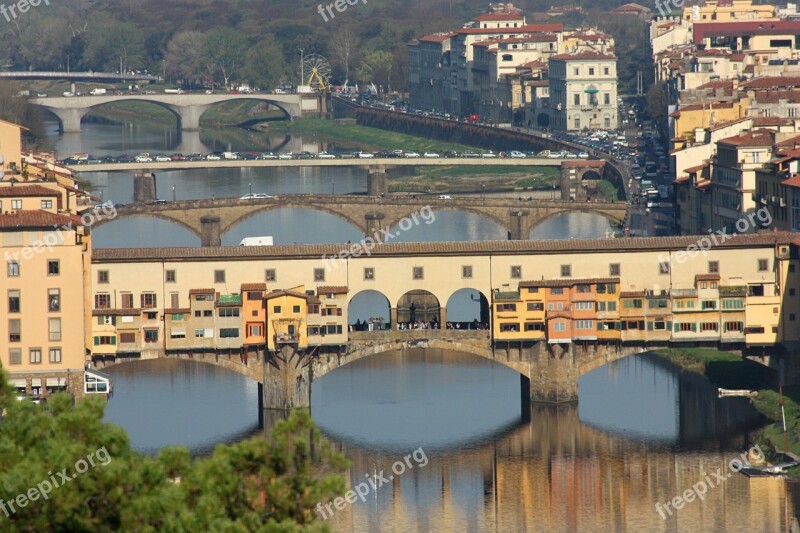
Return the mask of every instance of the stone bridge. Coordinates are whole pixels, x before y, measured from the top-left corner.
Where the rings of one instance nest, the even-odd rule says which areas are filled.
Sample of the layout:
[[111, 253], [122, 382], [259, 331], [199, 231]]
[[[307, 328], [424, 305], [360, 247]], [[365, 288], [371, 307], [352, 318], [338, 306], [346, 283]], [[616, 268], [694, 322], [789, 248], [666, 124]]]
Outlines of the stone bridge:
[[[477, 356], [508, 367], [520, 374], [523, 402], [564, 403], [578, 401], [578, 381], [581, 376], [607, 363], [645, 351], [640, 345], [603, 344], [587, 342], [583, 344], [549, 345], [545, 342], [493, 343], [488, 330], [403, 330], [396, 331], [351, 332], [347, 346], [327, 347], [322, 351], [316, 346], [301, 351], [287, 345], [280, 351], [268, 352], [262, 348], [245, 350], [158, 354], [155, 358], [176, 358], [216, 365], [241, 374], [260, 383], [263, 390], [263, 407], [271, 409], [290, 409], [310, 406], [312, 383], [338, 368], [367, 357], [384, 353], [424, 350], [440, 350]], [[142, 359], [141, 354], [120, 354], [113, 356], [96, 356], [93, 361], [95, 367], [102, 369], [115, 364]]]
[[102, 219], [95, 223], [97, 227], [116, 219], [137, 216], [149, 216], [167, 220], [185, 228], [199, 237], [202, 246], [220, 246], [221, 236], [243, 221], [253, 216], [270, 210], [286, 208], [308, 208], [329, 213], [347, 221], [365, 235], [374, 236], [395, 227], [406, 217], [416, 217], [419, 224], [425, 222], [420, 211], [427, 207], [436, 210], [454, 210], [472, 212], [492, 220], [508, 231], [509, 238], [516, 240], [527, 239], [531, 229], [548, 218], [567, 212], [584, 212], [597, 213], [618, 223], [624, 220], [627, 208], [626, 202], [609, 202], [526, 200], [521, 201], [516, 198], [492, 198], [482, 199], [477, 197], [441, 199], [437, 196], [392, 196], [380, 197], [345, 195], [283, 195], [270, 198], [244, 200], [237, 198], [177, 201], [160, 204], [138, 204], [117, 208], [117, 217], [113, 219]]
[[308, 94], [156, 94], [84, 96], [58, 97], [45, 97], [29, 98], [28, 103], [42, 107], [58, 117], [63, 132], [80, 132], [81, 118], [94, 107], [116, 102], [129, 101], [151, 102], [167, 109], [176, 116], [180, 129], [186, 131], [199, 130], [199, 119], [205, 111], [214, 105], [235, 100], [253, 100], [265, 102], [281, 110], [290, 118], [310, 114], [317, 115], [326, 113], [326, 100], [324, 95]]

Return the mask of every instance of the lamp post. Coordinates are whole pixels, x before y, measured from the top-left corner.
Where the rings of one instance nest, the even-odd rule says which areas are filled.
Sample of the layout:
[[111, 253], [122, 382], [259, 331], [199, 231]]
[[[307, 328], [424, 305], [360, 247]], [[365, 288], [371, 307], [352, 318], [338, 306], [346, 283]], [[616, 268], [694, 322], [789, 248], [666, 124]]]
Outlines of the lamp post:
[[252, 198], [252, 183], [249, 183], [249, 193]]
[[482, 183], [482, 199], [484, 200], [486, 199], [485, 192], [485, 188], [486, 184], [484, 183]]
[[173, 183], [172, 188], [173, 198], [173, 202], [177, 201], [176, 200], [176, 187]]
[[301, 77], [300, 84], [301, 88], [304, 84], [304, 66], [303, 62], [304, 58], [304, 48], [299, 48], [300, 54]]

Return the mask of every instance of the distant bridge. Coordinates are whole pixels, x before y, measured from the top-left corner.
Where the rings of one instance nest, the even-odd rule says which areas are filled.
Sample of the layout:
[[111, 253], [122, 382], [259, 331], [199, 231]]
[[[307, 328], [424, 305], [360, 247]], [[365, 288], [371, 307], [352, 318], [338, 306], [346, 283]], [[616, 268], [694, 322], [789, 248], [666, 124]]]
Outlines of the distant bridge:
[[[507, 230], [510, 239], [518, 240], [527, 239], [531, 229], [546, 219], [567, 212], [587, 212], [596, 213], [618, 223], [624, 220], [627, 208], [626, 202], [583, 202], [531, 200], [523, 201], [513, 198], [463, 198], [441, 199], [435, 196], [404, 197], [400, 196], [377, 197], [345, 195], [283, 195], [271, 198], [246, 200], [234, 198], [169, 202], [162, 204], [137, 204], [118, 208], [116, 219], [137, 216], [149, 216], [167, 220], [187, 229], [199, 237], [202, 246], [220, 246], [221, 236], [246, 219], [266, 211], [285, 208], [306, 208], [326, 212], [345, 220], [359, 229], [363, 234], [372, 236], [395, 227], [403, 219], [428, 206], [436, 210], [457, 210], [475, 213], [490, 219]], [[107, 223], [109, 219], [100, 219], [95, 226]]]
[[138, 101], [151, 102], [170, 110], [177, 118], [180, 129], [186, 131], [199, 130], [200, 117], [208, 108], [221, 103], [238, 100], [253, 100], [265, 102], [279, 109], [292, 118], [307, 114], [325, 113], [326, 107], [325, 96], [313, 94], [164, 94], [110, 95], [98, 96], [38, 97], [29, 99], [28, 103], [41, 106], [57, 116], [63, 132], [80, 132], [81, 118], [94, 107], [106, 104], [123, 101]]
[[78, 72], [72, 71], [68, 72], [60, 71], [8, 71], [4, 72], [0, 72], [0, 79], [35, 80], [63, 80], [72, 82], [83, 81], [106, 82], [131, 81], [140, 81], [155, 82], [159, 80], [158, 76], [146, 74], [137, 74], [106, 72]]

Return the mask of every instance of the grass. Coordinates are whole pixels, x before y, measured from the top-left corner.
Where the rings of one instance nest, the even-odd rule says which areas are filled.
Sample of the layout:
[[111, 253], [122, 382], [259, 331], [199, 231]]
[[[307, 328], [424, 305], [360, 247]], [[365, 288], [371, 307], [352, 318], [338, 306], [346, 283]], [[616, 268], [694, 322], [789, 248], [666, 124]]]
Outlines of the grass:
[[605, 198], [609, 201], [615, 201], [619, 200], [619, 192], [616, 186], [611, 182], [607, 180], [600, 180], [598, 183], [598, 188]]
[[[686, 370], [704, 375], [712, 382], [723, 388], [756, 390], [758, 394], [752, 401], [755, 408], [773, 422], [762, 430], [756, 442], [766, 452], [773, 452], [786, 449], [783, 428], [779, 392], [774, 371], [755, 362], [743, 358], [736, 354], [709, 349], [693, 348], [659, 349], [656, 354], [680, 366]], [[784, 407], [787, 425], [789, 451], [800, 455], [800, 386], [784, 387]], [[795, 477], [800, 477], [800, 467], [789, 471]]]

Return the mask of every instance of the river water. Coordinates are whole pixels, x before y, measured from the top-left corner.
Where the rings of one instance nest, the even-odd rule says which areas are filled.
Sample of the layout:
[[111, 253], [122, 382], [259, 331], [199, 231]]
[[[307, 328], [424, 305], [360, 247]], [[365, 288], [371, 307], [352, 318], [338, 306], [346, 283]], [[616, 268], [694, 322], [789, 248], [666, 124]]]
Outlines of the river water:
[[[363, 500], [334, 512], [330, 520], [335, 531], [373, 532], [643, 532], [656, 531], [763, 532], [794, 531], [798, 503], [797, 486], [778, 479], [750, 479], [729, 470], [728, 463], [749, 446], [762, 422], [750, 404], [739, 398], [717, 399], [715, 387], [699, 377], [688, 377], [651, 355], [634, 356], [599, 368], [581, 378], [579, 404], [559, 407], [522, 405], [518, 375], [504, 366], [471, 356], [430, 351], [388, 353], [357, 361], [314, 382], [310, 412], [321, 429], [351, 461], [346, 483], [354, 487], [369, 478], [377, 484]], [[256, 383], [213, 366], [185, 361], [141, 361], [109, 368], [116, 390], [106, 409], [106, 419], [127, 429], [134, 449], [150, 454], [167, 445], [187, 445], [194, 454], [208, 455], [216, 444], [266, 434], [275, 413], [259, 416]], [[159, 196], [171, 199], [173, 184], [177, 199], [243, 195], [249, 191], [279, 193], [363, 192], [367, 178], [349, 170], [252, 170], [160, 173], [158, 177]], [[284, 145], [287, 150], [317, 149], [299, 140], [274, 139], [204, 131], [195, 139], [183, 140], [173, 127], [141, 128], [85, 124], [82, 135], [52, 137], [60, 156], [82, 151], [97, 155], [161, 151], [262, 150]], [[310, 211], [287, 209], [253, 217], [223, 237], [224, 244], [235, 244], [246, 235], [273, 235], [278, 243], [341, 242], [361, 238], [355, 229], [334, 217]], [[198, 245], [195, 237], [168, 223], [142, 218], [116, 221], [95, 231], [96, 246]], [[505, 239], [502, 229], [468, 212], [440, 212], [433, 225], [401, 235], [403, 241]], [[608, 226], [602, 218], [570, 214], [534, 228], [533, 238], [603, 237]], [[131, 176], [90, 174], [105, 199], [128, 203], [132, 194]], [[701, 500], [665, 510], [664, 504], [704, 480], [716, 481], [715, 472], [723, 478], [706, 491]], [[395, 478], [378, 487], [390, 474]]]

